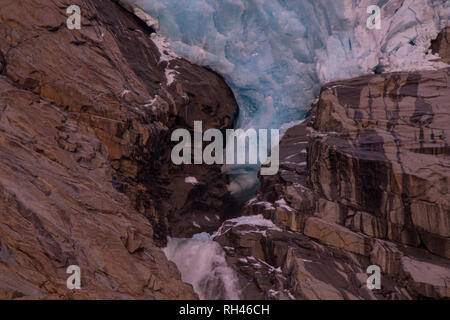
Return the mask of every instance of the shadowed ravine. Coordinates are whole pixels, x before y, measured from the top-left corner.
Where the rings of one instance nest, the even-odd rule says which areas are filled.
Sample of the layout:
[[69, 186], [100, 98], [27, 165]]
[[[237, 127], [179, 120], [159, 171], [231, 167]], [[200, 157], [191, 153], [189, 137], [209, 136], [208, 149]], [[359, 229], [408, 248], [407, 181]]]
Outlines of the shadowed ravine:
[[[311, 7], [308, 1], [274, 1], [252, 2], [204, 0], [191, 1], [186, 9], [186, 3], [174, 0], [152, 1], [133, 1], [158, 21], [157, 32], [164, 36], [176, 53], [192, 61], [208, 67], [221, 74], [233, 90], [240, 108], [239, 116], [235, 123], [235, 128], [279, 128], [286, 123], [283, 132], [304, 117], [313, 99], [317, 98], [321, 84], [332, 80], [349, 78], [379, 70], [407, 70], [411, 68], [436, 68], [444, 66], [438, 63], [434, 66], [425, 62], [420, 47], [428, 46], [446, 18], [438, 14], [445, 4], [432, 0], [433, 6], [424, 6], [422, 1], [413, 1], [403, 8], [391, 9], [383, 15], [383, 30], [378, 33], [390, 35], [372, 37], [373, 32], [365, 28], [366, 19], [361, 9], [366, 7], [366, 1], [348, 2], [346, 6], [339, 2], [323, 0], [317, 1]], [[186, 281], [192, 284], [201, 298], [235, 298], [223, 284], [223, 280], [232, 277], [236, 283], [234, 271], [226, 266], [222, 249], [207, 237], [203, 240], [193, 239], [170, 239], [165, 252], [169, 259], [176, 263]], [[241, 165], [223, 167], [230, 180], [229, 189], [236, 198], [245, 201], [253, 197], [259, 185], [257, 174], [258, 167]], [[350, 104], [363, 88], [341, 88], [338, 93], [342, 105]], [[381, 201], [381, 191], [371, 185], [363, 185], [363, 193], [374, 203]], [[426, 11], [435, 18], [419, 20], [408, 10], [415, 6], [419, 12]], [[402, 56], [392, 54], [384, 48], [395, 45], [407, 49]], [[412, 48], [407, 38], [411, 38], [411, 30], [420, 34], [421, 42], [417, 42]], [[361, 133], [363, 139], [377, 136], [368, 130]], [[360, 121], [361, 115], [355, 114], [355, 119]], [[408, 27], [399, 28], [399, 22]], [[421, 66], [414, 61], [422, 59]], [[387, 1], [378, 1], [382, 6]], [[391, 125], [393, 136], [395, 131]], [[399, 31], [391, 32], [395, 28]]]

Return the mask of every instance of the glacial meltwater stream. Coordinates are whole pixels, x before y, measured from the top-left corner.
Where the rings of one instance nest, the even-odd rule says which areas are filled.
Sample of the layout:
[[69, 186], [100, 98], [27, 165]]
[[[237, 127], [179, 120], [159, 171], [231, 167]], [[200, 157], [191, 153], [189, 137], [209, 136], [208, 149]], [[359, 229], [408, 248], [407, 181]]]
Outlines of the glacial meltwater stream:
[[238, 282], [235, 272], [227, 265], [222, 247], [216, 242], [211, 240], [207, 234], [195, 235], [192, 239], [179, 239], [169, 238], [167, 247], [163, 250], [170, 261], [175, 262], [182, 275], [182, 280], [193, 285], [194, 289], [201, 299], [206, 299], [210, 300], [219, 299], [234, 300], [239, 299]]
[[[430, 42], [449, 21], [449, 1], [440, 0], [229, 0], [127, 0], [138, 5], [159, 22], [159, 34], [166, 38], [175, 53], [193, 62], [210, 68], [222, 75], [235, 94], [240, 110], [239, 117], [235, 125], [239, 128], [280, 128], [283, 124], [301, 119], [325, 82], [381, 71], [395, 71], [419, 69], [437, 69], [443, 67], [428, 50]], [[184, 280], [192, 284], [201, 298], [220, 298], [237, 299], [238, 294], [235, 288], [236, 277], [226, 264], [223, 251], [217, 243], [207, 239], [170, 239], [165, 251], [167, 256], [177, 264]], [[257, 184], [255, 171], [230, 166], [228, 173], [231, 178], [230, 191], [235, 194], [254, 189]], [[367, 20], [372, 12], [366, 10], [374, 4], [381, 8], [381, 29], [369, 28]]]

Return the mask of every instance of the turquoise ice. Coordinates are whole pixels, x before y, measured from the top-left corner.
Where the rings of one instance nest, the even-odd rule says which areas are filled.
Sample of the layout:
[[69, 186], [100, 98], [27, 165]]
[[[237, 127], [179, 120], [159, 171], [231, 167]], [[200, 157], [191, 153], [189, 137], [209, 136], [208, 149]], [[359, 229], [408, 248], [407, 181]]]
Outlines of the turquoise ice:
[[[283, 124], [303, 118], [312, 100], [317, 97], [322, 84], [329, 81], [348, 78], [381, 70], [435, 69], [443, 66], [429, 61], [433, 57], [427, 52], [430, 42], [449, 21], [449, 1], [445, 0], [133, 0], [138, 5], [159, 22], [159, 33], [166, 38], [175, 52], [195, 63], [209, 67], [222, 75], [234, 92], [241, 111], [234, 127], [243, 128], [278, 128]], [[380, 6], [382, 28], [378, 30], [367, 28], [367, 20], [371, 15], [366, 9], [373, 4]], [[245, 189], [255, 183], [255, 175], [252, 168], [246, 178], [239, 183]]]

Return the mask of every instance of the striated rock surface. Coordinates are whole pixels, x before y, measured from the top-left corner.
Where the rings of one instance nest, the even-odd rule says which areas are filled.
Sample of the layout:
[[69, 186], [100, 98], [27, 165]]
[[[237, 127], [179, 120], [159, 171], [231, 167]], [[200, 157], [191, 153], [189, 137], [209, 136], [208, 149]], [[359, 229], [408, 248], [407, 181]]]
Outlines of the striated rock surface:
[[309, 145], [309, 164], [312, 189], [327, 200], [338, 204], [342, 207], [351, 209], [350, 214], [344, 210], [340, 214], [346, 226], [372, 237], [383, 238], [416, 247], [423, 246], [430, 251], [443, 257], [450, 258], [450, 200], [448, 196], [450, 184], [450, 148], [448, 144], [449, 129], [448, 98], [450, 94], [448, 79], [449, 68], [436, 72], [404, 73], [354, 79], [343, 83], [332, 83], [323, 88], [313, 127], [318, 132]]
[[[228, 249], [230, 261], [243, 277], [249, 268], [241, 262], [251, 256], [271, 265], [275, 269], [280, 268], [285, 281], [282, 286], [274, 280], [270, 272], [259, 275], [271, 285], [253, 290], [270, 298], [287, 298], [283, 293], [284, 287], [289, 290], [288, 298], [309, 299], [414, 299], [419, 298], [450, 299], [450, 206], [448, 194], [450, 185], [449, 110], [449, 67], [438, 71], [411, 72], [374, 75], [330, 83], [323, 87], [321, 93], [304, 122], [289, 129], [280, 143], [280, 170], [277, 176], [260, 176], [261, 186], [256, 198], [250, 200], [243, 212], [247, 215], [260, 215], [272, 221], [282, 231], [267, 227], [257, 230], [251, 225], [234, 227], [216, 240], [234, 249]], [[369, 290], [365, 282], [369, 276], [366, 272], [369, 265], [378, 265], [382, 272], [381, 289]], [[244, 297], [251, 297], [255, 293], [243, 291]]]
[[[233, 123], [237, 105], [230, 90], [219, 76], [205, 69], [175, 57], [151, 28], [111, 0], [20, 0], [0, 2], [0, 205], [0, 298], [101, 298], [180, 299], [197, 298], [191, 286], [182, 282], [176, 266], [168, 261], [158, 246], [165, 243], [167, 234], [189, 235], [201, 228], [217, 229], [230, 203], [226, 185], [227, 181], [217, 166], [173, 167], [170, 160], [170, 136], [173, 129], [181, 127], [191, 129], [193, 120], [202, 120], [204, 129], [213, 128], [225, 129]], [[66, 286], [66, 268], [70, 265], [80, 265], [82, 290], [69, 291]], [[66, 26], [68, 5], [81, 6], [81, 30], [69, 30]], [[187, 183], [192, 175], [197, 178], [198, 184]]]
[[[216, 128], [223, 130], [232, 125], [237, 108], [232, 92], [218, 75], [175, 56], [156, 33], [157, 23], [144, 13], [109, 0], [14, 0], [0, 3], [0, 249], [0, 299], [45, 298], [50, 299], [112, 298], [121, 299], [197, 299], [191, 285], [183, 282], [175, 264], [168, 261], [159, 247], [165, 244], [167, 236], [188, 237], [200, 231], [217, 231], [214, 238], [226, 250], [228, 263], [237, 271], [241, 298], [246, 299], [450, 299], [449, 153], [449, 70], [373, 75], [327, 84], [304, 122], [288, 130], [280, 144], [281, 167], [278, 175], [261, 177], [261, 187], [256, 197], [247, 203], [244, 213], [255, 217], [242, 217], [222, 222], [236, 210], [226, 188], [227, 180], [218, 166], [174, 166], [170, 160], [170, 134], [176, 128], [193, 129], [193, 120], [203, 120], [203, 129]], [[66, 8], [74, 4], [82, 8], [81, 30], [68, 30]], [[381, 289], [368, 290], [366, 267], [376, 264], [382, 269]], [[80, 265], [82, 290], [68, 290], [66, 268], [71, 265]], [[432, 44], [432, 51], [448, 62], [448, 32], [446, 28]]]

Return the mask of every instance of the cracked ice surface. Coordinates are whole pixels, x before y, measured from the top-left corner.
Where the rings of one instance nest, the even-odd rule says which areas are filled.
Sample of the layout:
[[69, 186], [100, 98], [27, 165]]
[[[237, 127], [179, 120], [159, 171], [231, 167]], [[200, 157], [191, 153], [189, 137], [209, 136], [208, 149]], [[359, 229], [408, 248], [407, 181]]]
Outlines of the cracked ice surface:
[[[375, 67], [388, 71], [423, 69], [437, 69], [446, 65], [428, 60], [437, 58], [426, 53], [431, 39], [435, 38], [438, 32], [449, 23], [449, 1], [443, 0], [160, 0], [128, 0], [142, 8], [159, 22], [159, 31], [169, 42], [172, 49], [178, 54], [196, 63], [210, 67], [222, 75], [235, 93], [240, 109], [237, 127], [277, 128], [285, 123], [302, 118], [312, 99], [317, 96], [321, 85], [325, 82], [371, 73]], [[382, 30], [371, 30], [366, 27], [367, 7], [374, 4], [381, 7]]]
[[[449, 24], [450, 9], [448, 0], [124, 0], [140, 7], [151, 16], [144, 18], [159, 27], [157, 36], [165, 38], [175, 54], [182, 56], [195, 63], [209, 67], [222, 75], [235, 94], [240, 110], [235, 128], [278, 128], [285, 129], [303, 118], [312, 100], [317, 97], [321, 86], [326, 82], [353, 77], [370, 73], [374, 70], [389, 71], [438, 69], [448, 65], [430, 61], [438, 58], [428, 52], [430, 41], [436, 37], [439, 31]], [[235, 195], [240, 195], [244, 198], [252, 195], [258, 184], [257, 174], [258, 166], [224, 166], [223, 170], [230, 178], [229, 190]], [[377, 4], [381, 9], [381, 30], [367, 29], [368, 7]], [[168, 83], [172, 81], [174, 74], [168, 74]]]

